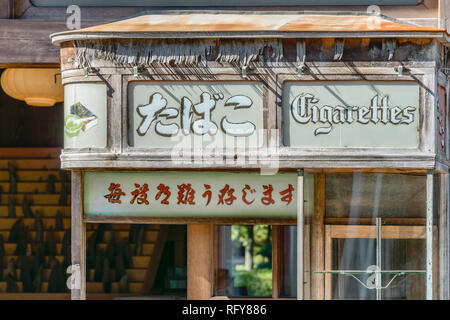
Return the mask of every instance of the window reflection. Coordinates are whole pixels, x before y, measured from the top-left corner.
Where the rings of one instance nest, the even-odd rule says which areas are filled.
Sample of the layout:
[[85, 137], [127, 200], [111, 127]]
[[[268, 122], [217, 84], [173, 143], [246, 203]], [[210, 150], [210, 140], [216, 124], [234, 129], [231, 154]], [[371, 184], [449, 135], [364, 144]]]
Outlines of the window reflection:
[[216, 232], [219, 244], [216, 271], [216, 282], [215, 295], [220, 296], [225, 295], [231, 297], [272, 297], [272, 228], [268, 225], [234, 225], [232, 226], [222, 226], [217, 228]]
[[[380, 173], [352, 173], [314, 173], [314, 215], [312, 219], [306, 217], [305, 224], [304, 250], [310, 252], [311, 260], [305, 259], [305, 290], [309, 290], [312, 299], [425, 299], [426, 287], [426, 174]], [[306, 270], [312, 271], [309, 279]]]

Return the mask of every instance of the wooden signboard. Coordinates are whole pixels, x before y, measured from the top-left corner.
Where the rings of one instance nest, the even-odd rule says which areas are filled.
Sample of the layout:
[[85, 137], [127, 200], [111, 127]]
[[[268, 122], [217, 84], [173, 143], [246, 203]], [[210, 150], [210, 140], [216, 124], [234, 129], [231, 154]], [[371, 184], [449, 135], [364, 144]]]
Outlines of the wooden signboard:
[[296, 218], [296, 189], [297, 175], [293, 173], [282, 173], [270, 176], [261, 175], [257, 173], [207, 172], [161, 172], [148, 171], [144, 172], [84, 172], [84, 211], [87, 216], [119, 216], [174, 217], [182, 218], [193, 217], [205, 217], [212, 218], [216, 217], [291, 218]]
[[283, 95], [284, 145], [294, 147], [325, 148], [417, 148], [419, 144], [420, 111], [419, 85], [415, 82], [397, 81], [391, 82], [325, 81], [290, 81], [285, 84]]
[[231, 82], [213, 81], [183, 81], [179, 82], [161, 81], [136, 81], [130, 83], [128, 88], [129, 110], [129, 145], [138, 148], [168, 148], [178, 146], [192, 146], [194, 137], [202, 138], [202, 147], [223, 147], [225, 138], [240, 139], [242, 145], [252, 147], [262, 146], [262, 139], [258, 139], [258, 134], [263, 128], [263, 89], [261, 83], [253, 81], [237, 81]]

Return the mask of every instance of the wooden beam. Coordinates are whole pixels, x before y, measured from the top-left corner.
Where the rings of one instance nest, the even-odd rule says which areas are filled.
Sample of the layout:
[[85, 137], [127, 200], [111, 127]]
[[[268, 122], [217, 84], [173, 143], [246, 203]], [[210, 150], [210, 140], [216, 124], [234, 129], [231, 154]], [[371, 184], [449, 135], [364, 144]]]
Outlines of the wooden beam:
[[304, 300], [311, 300], [311, 259], [310, 248], [311, 250], [310, 241], [311, 237], [310, 236], [310, 229], [311, 231], [310, 225], [305, 223], [304, 230], [304, 242], [303, 240], [304, 247], [304, 251], [303, 256], [304, 266], [303, 271], [304, 269], [303, 290], [303, 296]]
[[187, 296], [188, 300], [209, 300], [212, 296], [212, 268], [211, 264], [212, 260], [211, 231], [212, 225], [206, 224], [197, 225], [188, 225], [187, 228], [187, 268], [188, 272], [187, 291]]
[[[327, 225], [325, 227], [325, 269], [328, 270], [332, 270], [332, 243], [331, 230], [331, 226]], [[330, 274], [326, 274], [325, 277], [325, 300], [331, 300], [332, 298], [332, 275]]]
[[[373, 218], [325, 218], [325, 224], [336, 225], [371, 225], [373, 222]], [[383, 218], [383, 222], [387, 225], [426, 225], [426, 218]]]
[[426, 175], [427, 170], [420, 168], [407, 168], [409, 169], [401, 168], [327, 168], [323, 169], [310, 169], [304, 170], [310, 173], [318, 173], [323, 172], [327, 174], [342, 173], [370, 173], [377, 174], [381, 173], [402, 174], [407, 174], [407, 173], [411, 174], [413, 173]]
[[139, 224], [201, 224], [210, 223], [220, 225], [228, 225], [232, 224], [247, 225], [269, 224], [272, 225], [296, 225], [296, 218], [238, 218], [240, 217], [234, 218], [223, 217], [215, 218], [191, 217], [181, 218], [167, 217], [121, 216], [86, 216], [85, 222], [90, 223], [124, 223], [128, 224], [132, 223]]
[[280, 295], [281, 287], [281, 273], [283, 272], [281, 259], [282, 241], [281, 236], [282, 238], [282, 227], [273, 225], [272, 228], [272, 299], [278, 299]]
[[324, 287], [325, 283], [323, 274], [313, 273], [316, 271], [320, 271], [324, 270], [324, 227], [325, 205], [325, 173], [316, 173], [314, 181], [314, 214], [312, 219], [311, 246], [311, 261], [312, 279], [311, 298], [314, 300], [324, 300]]
[[34, 7], [31, 3], [30, 0], [13, 0], [14, 4], [14, 9], [13, 16], [14, 18], [18, 18], [22, 16], [27, 10]]
[[0, 19], [9, 19], [13, 18], [14, 12], [14, 1], [12, 0], [0, 0]]
[[72, 171], [71, 185], [72, 198], [71, 209], [72, 213], [71, 228], [71, 245], [72, 265], [80, 265], [80, 281], [81, 279], [80, 289], [71, 289], [71, 300], [86, 300], [86, 226], [83, 220], [83, 186], [82, 171]]
[[[383, 225], [381, 232], [381, 237], [384, 239], [426, 239], [426, 226], [387, 226]], [[331, 238], [343, 238], [341, 239], [350, 238], [372, 238], [372, 239], [376, 238], [376, 226], [370, 226], [354, 225], [350, 226], [338, 225], [331, 225]]]
[[59, 65], [59, 48], [52, 45], [49, 35], [53, 33], [68, 30], [64, 21], [16, 20], [12, 19], [10, 20], [0, 20], [0, 46], [3, 50], [0, 50], [0, 66], [20, 65], [25, 64], [31, 65], [36, 64], [50, 64]]

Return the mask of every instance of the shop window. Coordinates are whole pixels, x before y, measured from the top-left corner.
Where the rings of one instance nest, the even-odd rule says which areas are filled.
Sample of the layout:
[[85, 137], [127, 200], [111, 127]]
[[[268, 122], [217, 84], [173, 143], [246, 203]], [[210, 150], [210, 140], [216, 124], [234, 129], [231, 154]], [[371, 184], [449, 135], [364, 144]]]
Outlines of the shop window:
[[272, 227], [268, 225], [235, 225], [231, 226], [221, 226], [216, 228], [217, 256], [215, 270], [216, 277], [214, 294], [217, 296], [240, 297], [272, 297]]
[[426, 255], [425, 246], [425, 240], [419, 239], [382, 239], [381, 244], [381, 259], [379, 263], [382, 270], [391, 272], [380, 275], [379, 282], [383, 289], [373, 289], [377, 281], [376, 274], [357, 272], [357, 270], [365, 271], [370, 266], [377, 267], [377, 243], [376, 239], [363, 238], [359, 239], [347, 238], [343, 239], [333, 239], [332, 250], [332, 264], [334, 270], [353, 270], [353, 273], [332, 274], [332, 285], [326, 295], [330, 295], [332, 299], [377, 299], [377, 294], [383, 299], [411, 299], [416, 300], [425, 298], [426, 276], [421, 270], [425, 270]]
[[[408, 174], [386, 173], [318, 173], [314, 175], [313, 216], [305, 216], [304, 241], [304, 299], [425, 299], [427, 290], [427, 247], [426, 243], [427, 177], [425, 173]], [[437, 293], [438, 279], [437, 257], [439, 245], [437, 241], [439, 202], [439, 179], [434, 178], [435, 199], [434, 208], [433, 245], [428, 250], [433, 251], [433, 291]]]
[[[356, 172], [338, 173], [305, 173], [304, 184], [303, 275], [303, 299], [310, 300], [336, 299], [369, 300], [411, 300], [426, 299], [431, 290], [434, 300], [439, 298], [440, 277], [439, 258], [440, 251], [439, 242], [446, 242], [445, 238], [439, 239], [445, 232], [446, 205], [443, 197], [445, 180], [438, 174], [427, 178], [427, 173], [418, 171], [414, 173], [360, 173]], [[264, 225], [244, 226], [216, 226], [215, 233], [215, 263], [214, 295], [232, 297], [267, 297], [297, 299], [297, 226]], [[431, 233], [427, 227], [427, 210], [432, 208], [427, 205], [427, 181], [430, 177], [433, 190], [432, 217]], [[246, 241], [253, 231], [254, 244]], [[432, 240], [427, 244], [427, 235]]]

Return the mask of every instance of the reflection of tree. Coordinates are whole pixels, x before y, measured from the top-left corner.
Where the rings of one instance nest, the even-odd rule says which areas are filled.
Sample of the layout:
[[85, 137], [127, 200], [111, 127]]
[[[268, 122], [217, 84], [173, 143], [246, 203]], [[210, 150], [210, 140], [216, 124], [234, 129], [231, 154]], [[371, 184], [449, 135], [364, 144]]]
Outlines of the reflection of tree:
[[245, 247], [244, 265], [246, 270], [251, 270], [255, 268], [271, 268], [272, 261], [271, 226], [265, 225], [257, 225], [251, 226], [232, 226], [232, 239], [235, 246], [241, 247]]

